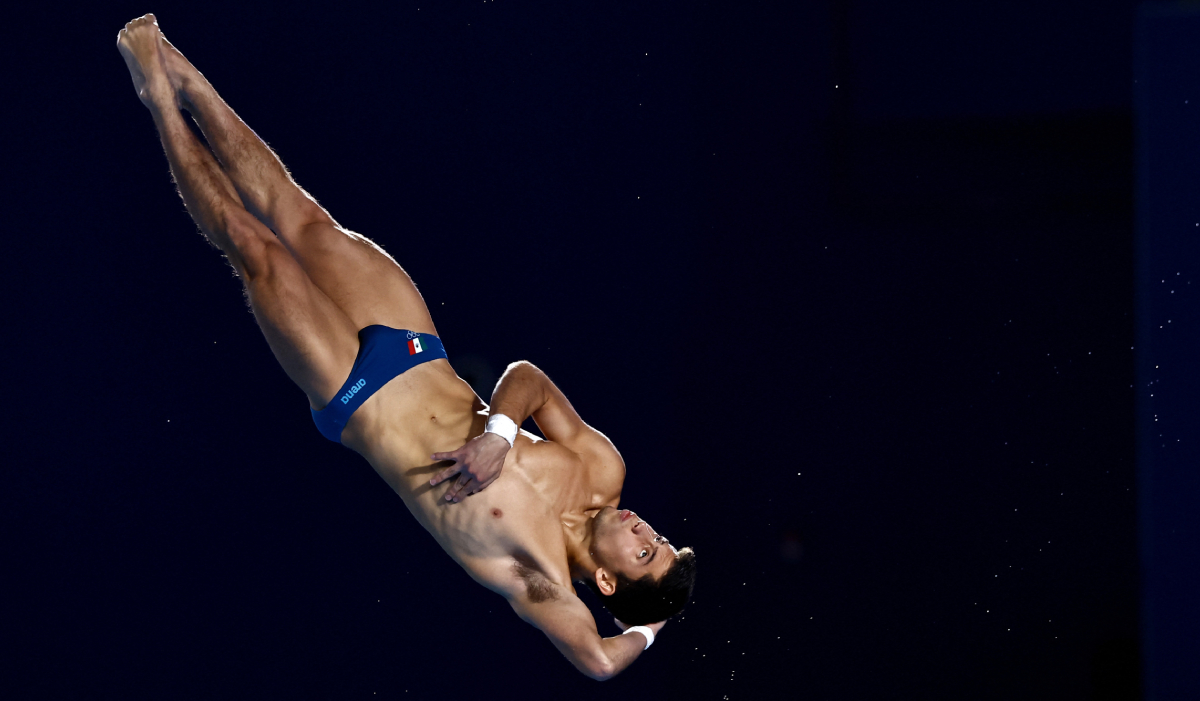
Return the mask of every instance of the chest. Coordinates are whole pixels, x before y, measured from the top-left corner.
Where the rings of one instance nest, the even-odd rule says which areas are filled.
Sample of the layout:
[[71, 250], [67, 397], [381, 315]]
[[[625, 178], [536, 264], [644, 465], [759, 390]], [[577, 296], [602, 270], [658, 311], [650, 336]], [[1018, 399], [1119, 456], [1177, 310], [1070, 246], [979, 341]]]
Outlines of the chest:
[[545, 557], [549, 552], [562, 549], [562, 514], [576, 509], [579, 502], [589, 500], [588, 489], [582, 473], [579, 457], [559, 446], [521, 436], [506, 458], [501, 476], [487, 488], [457, 503], [446, 502], [444, 498], [449, 482], [430, 489], [414, 505], [414, 514], [455, 558], [490, 558], [524, 552]]
[[482, 584], [497, 591], [511, 588], [515, 577], [527, 582], [536, 580], [540, 576], [559, 585], [570, 586], [570, 581], [563, 527], [585, 517], [584, 512], [611, 502], [615, 496], [595, 490], [589, 479], [592, 475], [586, 460], [556, 444], [521, 437], [506, 463], [500, 478], [486, 489], [456, 504], [444, 502], [442, 487], [431, 490], [429, 499], [414, 512], [445, 550]]

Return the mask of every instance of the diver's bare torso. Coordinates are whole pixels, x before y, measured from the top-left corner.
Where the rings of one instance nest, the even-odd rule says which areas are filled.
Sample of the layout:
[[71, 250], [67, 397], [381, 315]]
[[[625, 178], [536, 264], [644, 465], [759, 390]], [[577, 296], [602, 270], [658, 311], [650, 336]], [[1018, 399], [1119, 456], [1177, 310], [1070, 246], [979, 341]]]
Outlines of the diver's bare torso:
[[431, 487], [430, 478], [444, 465], [431, 460], [431, 454], [456, 448], [483, 432], [487, 416], [479, 411], [486, 408], [467, 383], [459, 378], [445, 359], [438, 359], [415, 367], [398, 376], [373, 395], [353, 414], [342, 436], [343, 444], [361, 454], [406, 503], [411, 513], [439, 543], [477, 582], [505, 596], [540, 586], [539, 577], [572, 592], [564, 531], [593, 516], [604, 505], [618, 505], [625, 469], [620, 456], [607, 440], [593, 440], [581, 455], [560, 444], [521, 433], [506, 456], [502, 474], [491, 486], [455, 504], [442, 498], [449, 483]]

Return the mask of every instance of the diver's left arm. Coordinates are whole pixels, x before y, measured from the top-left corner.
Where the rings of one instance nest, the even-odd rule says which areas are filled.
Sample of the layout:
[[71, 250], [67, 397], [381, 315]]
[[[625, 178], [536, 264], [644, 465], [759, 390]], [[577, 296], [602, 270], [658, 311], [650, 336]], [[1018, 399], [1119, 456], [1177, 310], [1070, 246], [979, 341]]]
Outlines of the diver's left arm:
[[[523, 619], [543, 631], [564, 656], [580, 671], [591, 678], [602, 681], [612, 678], [629, 666], [642, 652], [648, 640], [639, 633], [601, 638], [589, 609], [573, 594], [563, 592], [549, 601], [532, 602], [523, 593], [509, 600], [514, 610]], [[651, 629], [661, 629], [662, 623], [653, 625]]]

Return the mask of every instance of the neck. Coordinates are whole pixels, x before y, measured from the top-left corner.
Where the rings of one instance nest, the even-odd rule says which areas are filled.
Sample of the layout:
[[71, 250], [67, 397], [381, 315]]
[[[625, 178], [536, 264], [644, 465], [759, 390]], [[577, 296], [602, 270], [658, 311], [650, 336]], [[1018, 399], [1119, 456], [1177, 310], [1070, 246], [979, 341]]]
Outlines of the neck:
[[598, 566], [591, 552], [592, 541], [591, 518], [585, 518], [574, 524], [563, 523], [565, 544], [570, 576], [572, 580], [583, 580], [592, 578]]

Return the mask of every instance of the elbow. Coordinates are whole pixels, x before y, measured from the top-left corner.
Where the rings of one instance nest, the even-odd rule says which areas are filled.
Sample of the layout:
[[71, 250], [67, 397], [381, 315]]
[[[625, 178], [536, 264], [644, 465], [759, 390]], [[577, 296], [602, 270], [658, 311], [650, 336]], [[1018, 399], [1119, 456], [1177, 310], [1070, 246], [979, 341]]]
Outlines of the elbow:
[[578, 670], [591, 679], [598, 681], [605, 681], [617, 675], [622, 669], [607, 655], [599, 650], [592, 654], [579, 657], [573, 657], [572, 661]]
[[608, 660], [602, 661], [594, 662], [585, 672], [589, 677], [597, 681], [605, 681], [615, 677], [620, 670]]

